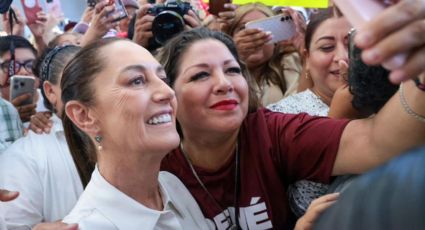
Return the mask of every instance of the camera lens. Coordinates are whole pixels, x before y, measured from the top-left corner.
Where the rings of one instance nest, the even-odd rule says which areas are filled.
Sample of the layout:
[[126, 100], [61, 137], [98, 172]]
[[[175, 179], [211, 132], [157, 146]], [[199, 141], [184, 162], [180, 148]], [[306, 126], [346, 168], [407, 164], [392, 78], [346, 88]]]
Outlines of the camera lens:
[[177, 13], [173, 11], [164, 11], [160, 13], [159, 13], [155, 18], [152, 25], [152, 30], [155, 40], [160, 44], [164, 44], [167, 40], [171, 38], [175, 35], [179, 33], [184, 30], [184, 26], [185, 24], [183, 18]]

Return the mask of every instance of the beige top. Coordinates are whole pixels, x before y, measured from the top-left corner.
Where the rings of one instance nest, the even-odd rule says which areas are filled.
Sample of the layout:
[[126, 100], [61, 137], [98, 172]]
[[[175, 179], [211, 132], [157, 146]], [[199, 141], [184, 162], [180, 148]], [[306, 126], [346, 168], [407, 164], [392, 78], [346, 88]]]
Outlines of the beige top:
[[302, 67], [300, 55], [296, 52], [292, 52], [283, 56], [281, 63], [282, 68], [284, 68], [284, 76], [287, 87], [287, 91], [284, 93], [280, 90], [279, 86], [274, 84], [270, 84], [269, 82], [263, 81], [261, 86], [256, 85], [256, 89], [259, 97], [263, 106], [266, 106], [270, 104], [275, 103], [284, 98], [290, 95], [297, 93], [298, 81], [300, 75], [302, 71]]

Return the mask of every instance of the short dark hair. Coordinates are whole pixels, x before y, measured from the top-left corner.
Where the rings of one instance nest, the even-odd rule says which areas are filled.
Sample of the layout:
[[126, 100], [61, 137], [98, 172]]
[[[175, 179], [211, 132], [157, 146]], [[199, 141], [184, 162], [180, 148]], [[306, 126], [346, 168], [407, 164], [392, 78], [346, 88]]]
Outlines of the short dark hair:
[[34, 56], [37, 56], [37, 51], [33, 45], [26, 39], [24, 37], [13, 35], [8, 35], [6, 36], [0, 36], [0, 56], [2, 56], [8, 52], [10, 51], [10, 49], [12, 41], [13, 41], [15, 49], [20, 48], [25, 48], [30, 50], [33, 52]]

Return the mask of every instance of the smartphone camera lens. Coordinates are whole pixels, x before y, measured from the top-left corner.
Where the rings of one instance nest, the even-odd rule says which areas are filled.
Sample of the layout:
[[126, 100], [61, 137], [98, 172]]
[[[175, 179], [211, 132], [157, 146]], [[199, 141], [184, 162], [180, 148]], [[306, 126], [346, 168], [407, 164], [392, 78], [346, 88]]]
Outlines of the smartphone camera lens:
[[23, 87], [25, 86], [25, 83], [24, 82], [20, 82], [20, 86]]

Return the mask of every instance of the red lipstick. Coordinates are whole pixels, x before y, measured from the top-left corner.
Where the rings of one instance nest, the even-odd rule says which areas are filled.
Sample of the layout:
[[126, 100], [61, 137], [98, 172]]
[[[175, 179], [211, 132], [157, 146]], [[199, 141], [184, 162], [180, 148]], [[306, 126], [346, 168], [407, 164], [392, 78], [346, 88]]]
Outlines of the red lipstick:
[[239, 103], [235, 100], [223, 100], [216, 103], [209, 107], [212, 109], [219, 110], [233, 110]]

